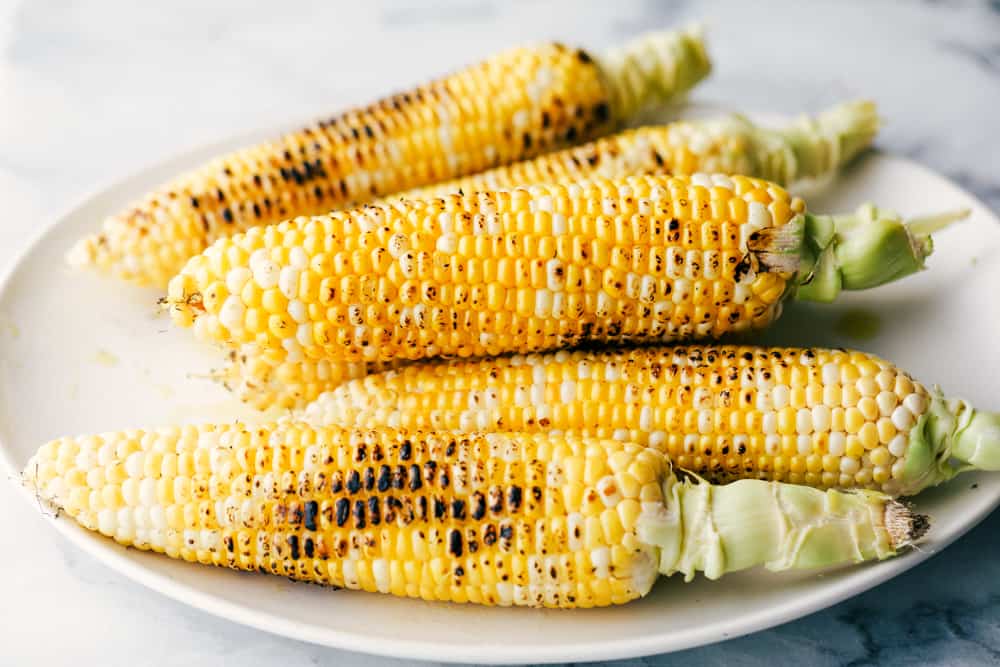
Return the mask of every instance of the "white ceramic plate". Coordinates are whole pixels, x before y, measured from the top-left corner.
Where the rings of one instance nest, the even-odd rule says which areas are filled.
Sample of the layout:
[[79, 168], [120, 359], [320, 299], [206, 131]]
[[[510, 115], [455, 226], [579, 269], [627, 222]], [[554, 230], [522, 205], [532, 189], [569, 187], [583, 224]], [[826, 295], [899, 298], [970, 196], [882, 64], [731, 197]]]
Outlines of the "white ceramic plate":
[[[919, 497], [918, 508], [933, 515], [935, 526], [921, 549], [890, 561], [820, 574], [777, 575], [756, 571], [686, 585], [677, 579], [661, 581], [647, 598], [620, 608], [566, 612], [433, 604], [362, 593], [326, 590], [271, 577], [195, 566], [124, 548], [60, 518], [52, 525], [82, 549], [131, 578], [173, 598], [222, 617], [267, 631], [329, 646], [385, 655], [433, 660], [496, 663], [579, 661], [628, 657], [687, 648], [755, 631], [808, 614], [872, 587], [922, 562], [976, 524], [1000, 502], [1000, 476], [968, 475]], [[15, 264], [0, 289], [0, 457], [17, 472], [38, 444], [55, 436], [165, 423], [218, 420], [250, 415], [217, 386], [199, 376], [218, 363], [218, 355], [156, 315], [157, 292], [129, 287], [90, 274], [71, 272], [62, 261], [66, 248], [108, 214], [169, 176], [249, 139], [244, 138], [194, 151], [144, 171], [80, 204], [56, 222]], [[1000, 285], [1000, 223], [983, 205], [947, 181], [908, 161], [871, 154], [830, 187], [809, 198], [812, 210], [844, 210], [870, 199], [910, 215], [966, 205], [974, 211], [970, 220], [940, 235], [929, 272], [866, 294], [850, 295], [835, 306], [790, 305], [781, 323], [768, 334], [770, 342], [861, 347], [892, 359], [928, 383], [936, 383], [985, 407], [1000, 410], [996, 390], [1000, 368], [995, 343], [1000, 326], [995, 289]], [[859, 317], [879, 331], [861, 340], [849, 335]], [[24, 495], [31, 504], [11, 511], [37, 511], [33, 497]]]

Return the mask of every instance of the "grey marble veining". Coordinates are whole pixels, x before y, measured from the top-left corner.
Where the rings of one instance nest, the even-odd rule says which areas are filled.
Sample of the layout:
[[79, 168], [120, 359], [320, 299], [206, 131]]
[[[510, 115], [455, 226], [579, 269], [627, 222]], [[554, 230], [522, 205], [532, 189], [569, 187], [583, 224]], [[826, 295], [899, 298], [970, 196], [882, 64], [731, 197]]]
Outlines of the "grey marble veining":
[[[550, 37], [600, 47], [644, 28], [707, 19], [717, 72], [695, 92], [696, 99], [742, 109], [785, 112], [812, 111], [852, 96], [876, 98], [888, 122], [877, 143], [884, 149], [913, 158], [953, 178], [998, 210], [1000, 201], [1000, 3], [824, 3], [783, 1], [772, 3], [559, 2], [523, 3], [497, 0], [349, 3], [136, 2], [83, 0], [76, 3], [0, 0], [0, 268], [47, 223], [87, 192], [189, 146], [256, 127], [322, 114], [407, 84], [517, 42]], [[6, 485], [0, 483], [0, 664], [7, 665], [389, 665], [401, 662], [329, 650], [263, 634], [179, 605], [128, 581], [61, 540]], [[1000, 516], [993, 516], [943, 553], [897, 579], [828, 610], [762, 633], [676, 654], [610, 663], [614, 665], [1000, 665]]]

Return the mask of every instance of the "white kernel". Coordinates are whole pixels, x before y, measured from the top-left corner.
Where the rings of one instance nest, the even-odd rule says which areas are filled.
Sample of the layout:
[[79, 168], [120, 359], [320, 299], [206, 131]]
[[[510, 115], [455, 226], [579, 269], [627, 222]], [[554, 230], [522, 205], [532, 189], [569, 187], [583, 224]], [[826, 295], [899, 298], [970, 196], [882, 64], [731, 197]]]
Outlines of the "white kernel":
[[903, 401], [903, 405], [914, 415], [921, 415], [927, 410], [927, 400], [921, 395], [914, 393], [907, 396]]
[[618, 366], [614, 362], [610, 362], [605, 365], [604, 380], [610, 382], [617, 382], [620, 377], [620, 372]]
[[648, 446], [652, 448], [661, 449], [662, 451], [667, 439], [667, 433], [662, 430], [651, 431], [649, 435]]
[[282, 340], [281, 344], [286, 351], [287, 355], [286, 356], [287, 360], [294, 362], [297, 361], [301, 361], [303, 358], [302, 348], [296, 339], [290, 337]]
[[725, 188], [729, 190], [735, 190], [735, 185], [732, 180], [728, 177], [722, 174], [713, 174], [711, 178], [714, 186]]
[[777, 385], [772, 389], [771, 394], [773, 404], [775, 409], [780, 410], [788, 406], [790, 395], [790, 389], [785, 385]]
[[699, 441], [698, 436], [690, 433], [685, 435], [684, 442], [684, 451], [689, 454], [694, 453]]
[[546, 265], [547, 288], [554, 292], [560, 292], [565, 289], [566, 277], [566, 273], [564, 264], [561, 260], [553, 258], [549, 260]]
[[777, 418], [775, 412], [768, 412], [763, 415], [762, 424], [763, 432], [767, 435], [773, 435], [777, 433]]
[[690, 182], [694, 185], [710, 188], [713, 186], [711, 178], [708, 174], [699, 172], [700, 173], [695, 173], [690, 176]]
[[564, 380], [560, 386], [560, 400], [564, 403], [570, 403], [576, 400], [576, 383], [571, 380]]
[[912, 427], [914, 422], [913, 415], [904, 405], [896, 407], [891, 416], [891, 420], [898, 430], [904, 432], [908, 432]]
[[603, 503], [607, 507], [614, 506], [622, 500], [621, 492], [617, 485], [613, 476], [608, 475], [599, 479], [595, 485], [595, 488], [599, 495]]
[[566, 294], [559, 292], [553, 294], [551, 313], [551, 317], [558, 319], [563, 319], [566, 315]]
[[613, 197], [606, 197], [602, 199], [602, 213], [606, 216], [613, 216], [617, 215], [618, 207], [617, 203]]
[[840, 461], [840, 469], [843, 474], [852, 475], [860, 470], [860, 463], [858, 459], [844, 456]]
[[840, 456], [844, 454], [846, 450], [846, 433], [838, 431], [830, 434], [828, 445], [828, 450], [831, 455]]
[[747, 211], [747, 220], [749, 225], [755, 230], [771, 226], [772, 222], [771, 215], [765, 206], [761, 202], [753, 201], [749, 203]]
[[306, 305], [301, 301], [294, 299], [288, 303], [288, 312], [294, 321], [301, 324], [308, 321], [308, 311]]
[[242, 301], [236, 295], [230, 295], [224, 302], [220, 309], [218, 317], [221, 324], [231, 332], [241, 331], [244, 327], [245, 306]]
[[267, 258], [257, 263], [256, 267], [253, 271], [253, 277], [260, 287], [264, 289], [268, 289], [276, 286], [279, 278], [279, 268], [277, 264]]
[[594, 576], [599, 579], [605, 579], [609, 578], [610, 572], [610, 551], [606, 546], [590, 551], [590, 558]]
[[765, 373], [770, 373], [764, 369], [758, 369], [755, 374], [754, 383], [758, 389], [758, 391], [771, 391], [774, 387], [774, 382], [773, 375], [765, 376]]
[[652, 406], [646, 405], [640, 410], [639, 425], [639, 429], [643, 431], [648, 431], [652, 425]]
[[612, 439], [622, 442], [626, 442], [630, 440], [630, 434], [628, 430], [620, 428], [614, 430], [612, 434]]
[[448, 234], [452, 232], [453, 228], [453, 215], [449, 212], [443, 212], [438, 215], [438, 223], [441, 234]]
[[458, 239], [457, 235], [448, 233], [450, 234], [444, 234], [439, 237], [436, 242], [436, 251], [447, 254], [454, 254], [457, 248], [458, 243]]
[[411, 244], [409, 238], [405, 235], [401, 233], [396, 233], [389, 238], [387, 244], [387, 249], [391, 256], [395, 258], [398, 258], [405, 253], [411, 250]]
[[800, 408], [796, 413], [796, 432], [802, 435], [807, 435], [813, 433], [813, 422], [811, 409], [806, 408]]
[[480, 431], [486, 431], [495, 425], [491, 417], [491, 413], [486, 410], [478, 410], [476, 417], [476, 429]]
[[293, 267], [301, 270], [307, 267], [309, 262], [308, 256], [304, 249], [300, 246], [294, 246], [289, 253], [289, 264]]
[[712, 432], [714, 420], [714, 411], [708, 409], [700, 410], [698, 416], [698, 429], [701, 434], [708, 434]]
[[823, 385], [831, 385], [839, 383], [841, 374], [840, 365], [836, 363], [826, 363], [822, 368], [822, 381]]
[[772, 457], [781, 453], [781, 438], [773, 434], [765, 436], [765, 452]]
[[239, 294], [242, 290], [248, 280], [251, 278], [252, 274], [250, 270], [244, 267], [232, 268], [227, 274], [226, 279], [226, 286], [228, 291], [232, 294]]
[[813, 442], [811, 437], [807, 435], [798, 435], [796, 440], [797, 452], [801, 455], [807, 455], [813, 452]]
[[558, 213], [554, 213], [551, 218], [552, 230], [553, 235], [558, 236], [566, 234], [568, 230], [566, 217], [563, 215]]
[[135, 451], [126, 458], [125, 465], [125, 470], [128, 476], [132, 478], [140, 478], [143, 474], [146, 454], [141, 451]]
[[533, 210], [540, 212], [553, 212], [553, 198], [549, 195], [544, 195], [539, 197], [538, 197], [531, 202]]
[[900, 479], [904, 476], [905, 468], [905, 460], [897, 460], [892, 466], [891, 471], [893, 479]]
[[757, 392], [756, 397], [756, 409], [761, 412], [766, 412], [774, 409], [770, 392]]
[[550, 290], [542, 288], [536, 291], [535, 296], [535, 316], [544, 319], [550, 317], [552, 308], [553, 295]]
[[291, 299], [295, 298], [298, 293], [300, 269], [289, 266], [282, 268], [279, 274], [278, 285], [279, 290], [286, 298]]
[[98, 512], [97, 520], [98, 530], [102, 533], [108, 536], [114, 536], [116, 528], [116, 512], [106, 507]]
[[314, 344], [313, 331], [312, 326], [307, 323], [302, 323], [297, 327], [296, 334], [296, 341], [303, 347], [309, 347]]
[[907, 435], [900, 433], [893, 438], [888, 445], [889, 452], [896, 458], [901, 458], [905, 456], [908, 447], [909, 439]]
[[813, 430], [818, 433], [824, 433], [829, 431], [831, 426], [831, 411], [829, 407], [823, 404], [813, 406], [811, 415]]

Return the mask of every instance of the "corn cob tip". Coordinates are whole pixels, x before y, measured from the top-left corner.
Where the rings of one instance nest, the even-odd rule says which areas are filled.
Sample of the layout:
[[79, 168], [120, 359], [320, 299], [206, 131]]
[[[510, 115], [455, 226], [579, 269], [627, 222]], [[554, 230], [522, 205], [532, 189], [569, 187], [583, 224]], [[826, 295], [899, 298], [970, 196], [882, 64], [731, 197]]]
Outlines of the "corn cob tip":
[[795, 159], [783, 161], [793, 173], [779, 175], [786, 182], [803, 178], [821, 178], [829, 175], [850, 161], [861, 152], [870, 147], [881, 125], [876, 104], [868, 100], [857, 100], [838, 105], [815, 116], [803, 116], [787, 126], [774, 130], [764, 130], [765, 134], [775, 135], [782, 140], [776, 147], [787, 146]]
[[704, 40], [704, 28], [700, 23], [680, 30], [654, 31], [642, 34], [622, 46], [608, 51], [597, 59], [607, 84], [611, 89], [615, 116], [623, 121], [629, 119], [642, 109], [670, 102], [683, 95], [711, 72], [711, 63]]
[[884, 522], [894, 547], [898, 550], [911, 546], [925, 536], [931, 525], [930, 518], [926, 515], [915, 512], [911, 505], [895, 500], [886, 502]]
[[76, 242], [66, 253], [65, 258], [68, 265], [74, 268], [82, 268], [91, 264], [94, 259], [94, 247], [96, 244], [93, 237], [86, 237]]

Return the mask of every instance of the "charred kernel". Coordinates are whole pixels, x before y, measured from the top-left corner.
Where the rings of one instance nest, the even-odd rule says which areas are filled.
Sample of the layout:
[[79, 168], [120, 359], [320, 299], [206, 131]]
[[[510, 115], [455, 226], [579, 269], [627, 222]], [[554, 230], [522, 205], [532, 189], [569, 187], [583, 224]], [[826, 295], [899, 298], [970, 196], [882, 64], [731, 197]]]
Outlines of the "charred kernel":
[[319, 511], [319, 504], [314, 500], [306, 501], [305, 510], [305, 524], [306, 530], [316, 530], [316, 515]]
[[400, 447], [399, 454], [401, 461], [407, 461], [411, 458], [412, 454], [412, 444], [410, 440], [404, 440]]
[[461, 557], [463, 553], [463, 543], [460, 531], [453, 529], [449, 531], [448, 538], [448, 553], [454, 557]]
[[331, 476], [330, 485], [330, 489], [332, 493], [339, 493], [343, 488], [343, 477], [341, 471], [335, 471]]
[[417, 498], [416, 503], [417, 508], [416, 515], [420, 521], [426, 521], [428, 517], [428, 501], [426, 496], [421, 495]]
[[471, 511], [471, 518], [478, 521], [484, 517], [486, 512], [486, 502], [485, 498], [481, 492], [477, 491], [472, 494], [470, 501]]
[[349, 517], [350, 507], [350, 503], [346, 498], [341, 498], [336, 501], [336, 523], [338, 527], [344, 526]]
[[423, 485], [420, 466], [416, 464], [412, 464], [409, 469], [409, 490], [414, 491], [419, 490]]
[[491, 524], [487, 524], [483, 530], [483, 541], [486, 546], [489, 547], [493, 546], [497, 540], [497, 531], [495, 525]]
[[442, 498], [436, 496], [433, 500], [433, 515], [435, 519], [439, 519], [443, 518], [446, 512], [446, 504]]
[[406, 473], [406, 468], [402, 465], [397, 465], [393, 471], [392, 475], [391, 484], [392, 488], [399, 490], [403, 489], [405, 485]]
[[503, 498], [503, 490], [498, 486], [494, 486], [489, 489], [489, 509], [491, 513], [498, 514], [502, 512], [504, 507]]
[[303, 549], [305, 554], [307, 558], [313, 558], [315, 554], [315, 543], [312, 537], [308, 536], [303, 540]]
[[354, 502], [353, 511], [354, 527], [359, 530], [365, 528], [366, 522], [365, 501], [359, 499]]
[[299, 545], [299, 539], [297, 535], [288, 535], [287, 542], [290, 549], [290, 555], [293, 560], [297, 560], [300, 556]]
[[508, 492], [507, 500], [509, 511], [512, 513], [517, 512], [520, 508], [522, 501], [522, 491], [520, 487], [512, 485]]
[[364, 486], [365, 490], [370, 491], [374, 488], [375, 484], [375, 476], [374, 469], [370, 466], [366, 468], [364, 474]]
[[451, 515], [453, 519], [464, 520], [466, 517], [466, 506], [465, 501], [458, 499], [453, 499], [451, 503]]
[[391, 484], [391, 471], [388, 465], [380, 465], [377, 487], [378, 491], [383, 493], [389, 489]]
[[370, 497], [368, 500], [368, 513], [371, 526], [379, 525], [381, 521], [381, 517], [379, 501], [378, 497]]
[[361, 481], [359, 472], [356, 470], [352, 470], [348, 475], [346, 486], [348, 493], [352, 495], [360, 491], [361, 487]]

